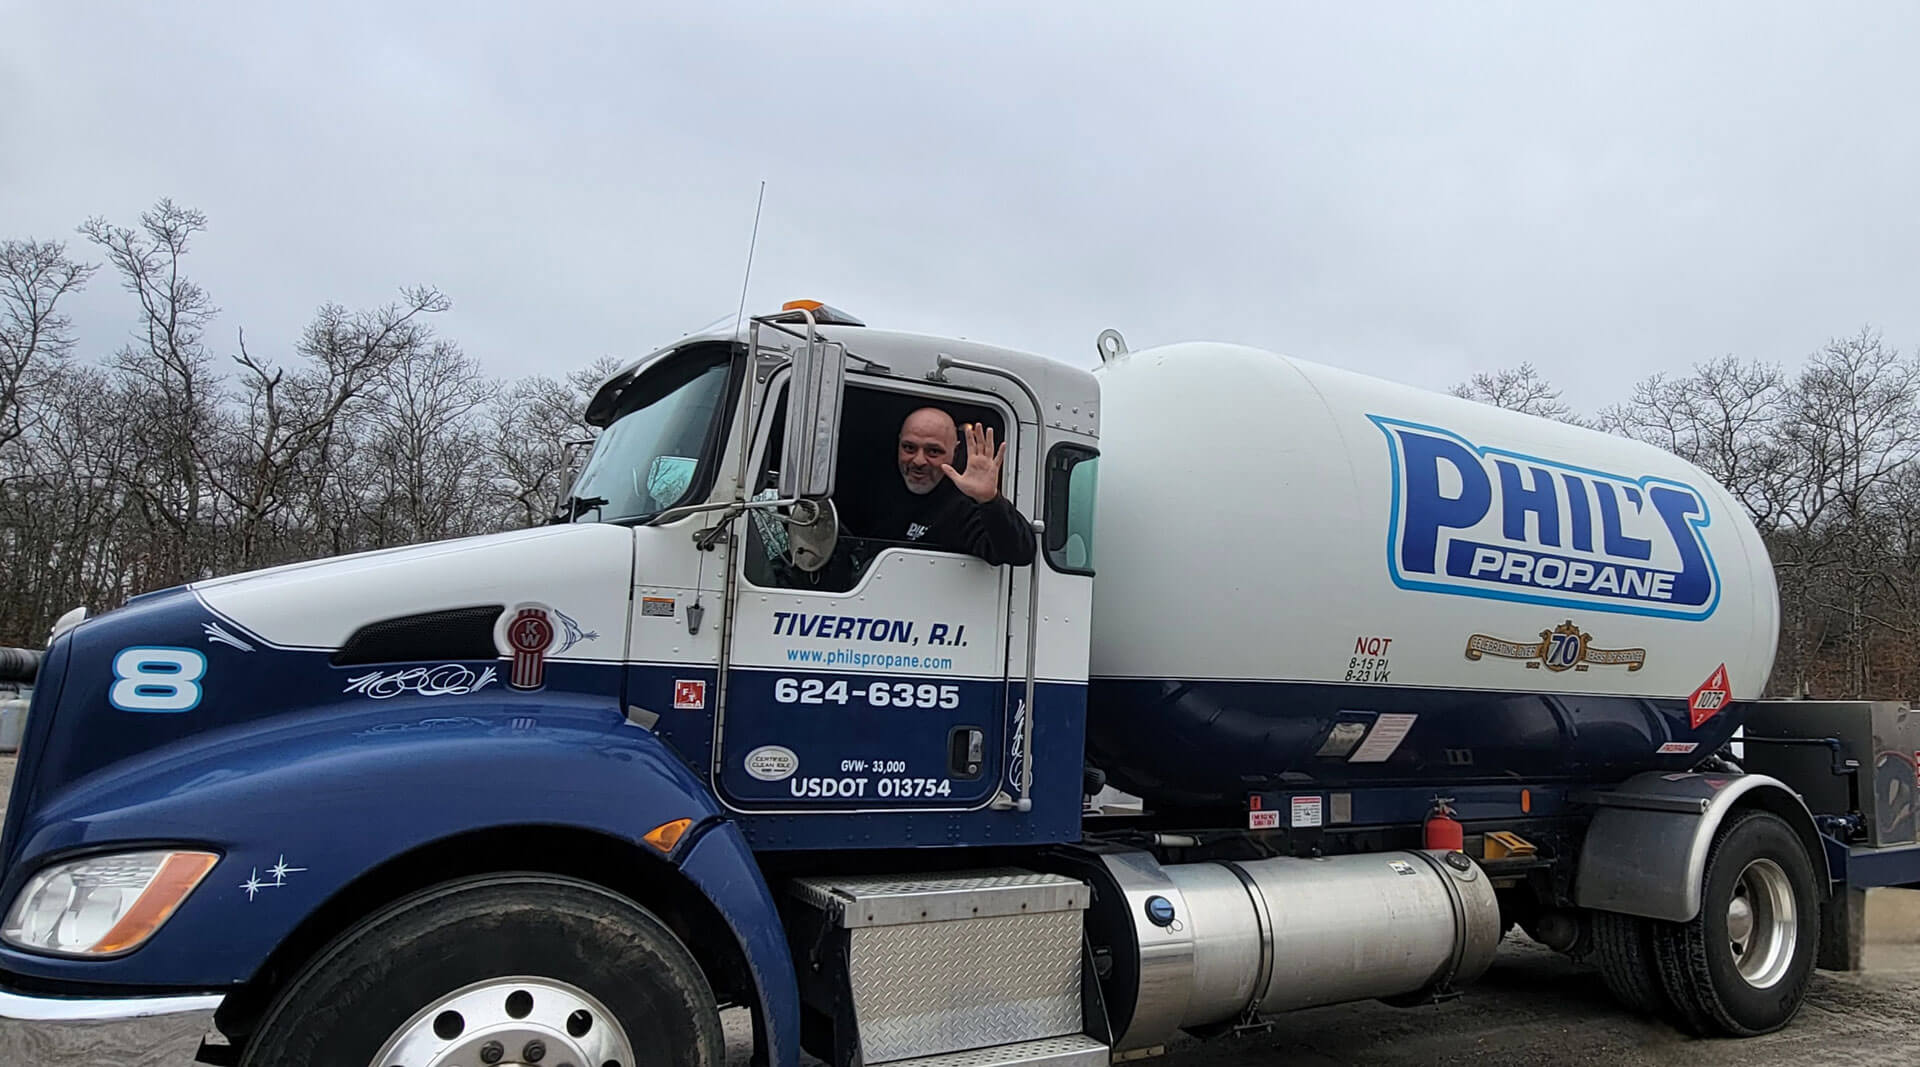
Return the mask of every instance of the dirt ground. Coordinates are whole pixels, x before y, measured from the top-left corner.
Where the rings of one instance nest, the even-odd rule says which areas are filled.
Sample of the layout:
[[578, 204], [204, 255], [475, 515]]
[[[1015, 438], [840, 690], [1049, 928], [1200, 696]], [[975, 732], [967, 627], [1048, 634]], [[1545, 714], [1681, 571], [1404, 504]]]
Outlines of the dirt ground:
[[[1507, 940], [1489, 974], [1457, 1000], [1443, 1005], [1401, 1010], [1370, 1001], [1279, 1016], [1267, 1032], [1176, 1047], [1160, 1060], [1141, 1061], [1161, 1067], [1325, 1067], [1360, 1064], [1417, 1067], [1438, 1064], [1580, 1065], [1584, 1067], [1632, 1067], [1685, 1064], [1689, 1067], [1807, 1067], [1814, 1064], [1907, 1065], [1920, 1057], [1920, 893], [1885, 890], [1870, 898], [1868, 967], [1857, 973], [1817, 972], [1807, 1004], [1793, 1024], [1775, 1035], [1740, 1041], [1699, 1041], [1626, 1013], [1610, 1002], [1598, 978], [1515, 933]], [[208, 1020], [188, 1017], [143, 1020], [111, 1028], [0, 1023], [0, 1066], [188, 1067]], [[744, 1013], [727, 1013], [732, 1064], [745, 1064], [750, 1037]], [[10, 785], [14, 760], [0, 756], [0, 802]]]

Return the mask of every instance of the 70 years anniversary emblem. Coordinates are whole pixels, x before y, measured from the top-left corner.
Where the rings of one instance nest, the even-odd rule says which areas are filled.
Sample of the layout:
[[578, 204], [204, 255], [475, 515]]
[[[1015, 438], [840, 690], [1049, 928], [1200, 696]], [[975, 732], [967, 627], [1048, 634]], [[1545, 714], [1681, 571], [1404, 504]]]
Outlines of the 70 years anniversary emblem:
[[1560, 672], [1570, 670], [1585, 672], [1592, 665], [1625, 666], [1629, 672], [1640, 670], [1645, 664], [1646, 650], [1642, 648], [1602, 649], [1591, 646], [1591, 635], [1569, 620], [1559, 626], [1540, 631], [1538, 641], [1510, 641], [1477, 632], [1469, 637], [1465, 651], [1466, 659], [1477, 661], [1489, 655], [1501, 658], [1526, 660], [1526, 668]]

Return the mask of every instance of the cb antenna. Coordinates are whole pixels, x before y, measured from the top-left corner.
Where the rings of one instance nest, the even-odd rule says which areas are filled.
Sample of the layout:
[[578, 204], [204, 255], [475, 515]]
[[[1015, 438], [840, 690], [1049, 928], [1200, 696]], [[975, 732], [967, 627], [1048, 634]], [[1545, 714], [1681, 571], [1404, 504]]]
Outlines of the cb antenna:
[[[744, 305], [747, 295], [764, 197], [765, 183], [764, 178], [760, 183], [751, 237], [733, 338], [735, 344], [739, 343], [744, 314]], [[706, 552], [702, 551], [699, 556], [699, 564], [697, 571], [694, 602], [687, 607], [686, 618], [689, 634], [698, 634], [705, 611], [701, 596], [704, 579], [704, 565]], [[747, 406], [747, 426], [751, 429], [753, 412], [753, 393], [751, 389], [743, 389], [743, 398]], [[747, 459], [746, 449], [744, 443], [741, 458], [741, 479], [744, 484]], [[708, 531], [716, 534], [725, 530], [729, 524], [724, 518]], [[741, 487], [736, 487], [736, 500], [742, 491]], [[703, 549], [711, 545], [711, 541], [702, 543]], [[751, 367], [751, 353], [747, 364]]]
[[754, 254], [757, 244], [757, 233], [760, 222], [762, 205], [764, 201], [765, 179], [760, 182], [749, 250], [738, 309], [736, 316], [736, 325], [733, 340], [737, 343], [740, 338], [740, 329], [743, 322], [744, 306], [748, 291]]

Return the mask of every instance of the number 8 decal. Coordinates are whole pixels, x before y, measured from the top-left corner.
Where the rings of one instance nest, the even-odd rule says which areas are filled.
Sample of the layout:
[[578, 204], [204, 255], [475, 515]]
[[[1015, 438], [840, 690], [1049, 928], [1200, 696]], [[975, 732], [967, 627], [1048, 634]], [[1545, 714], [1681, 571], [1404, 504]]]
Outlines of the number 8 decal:
[[203, 654], [191, 649], [168, 647], [134, 647], [121, 650], [113, 661], [114, 683], [109, 692], [109, 702], [122, 711], [175, 713], [191, 710], [199, 704], [203, 692], [199, 683], [205, 674], [207, 663]]

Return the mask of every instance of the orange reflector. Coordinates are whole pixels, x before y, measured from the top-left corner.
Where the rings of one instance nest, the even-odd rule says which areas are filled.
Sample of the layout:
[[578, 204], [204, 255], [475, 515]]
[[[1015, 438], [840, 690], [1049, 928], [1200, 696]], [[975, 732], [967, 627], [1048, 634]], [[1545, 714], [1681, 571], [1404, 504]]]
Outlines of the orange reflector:
[[133, 906], [88, 952], [95, 954], [111, 954], [138, 946], [163, 924], [218, 861], [214, 854], [196, 852], [177, 852], [169, 856]]
[[1521, 793], [1520, 802], [1521, 809], [1523, 813], [1530, 813], [1531, 805], [1531, 801], [1530, 790], [1524, 788]]
[[799, 310], [816, 311], [824, 307], [823, 302], [816, 300], [800, 299], [785, 302], [782, 306], [783, 311]]
[[643, 840], [664, 853], [671, 852], [693, 821], [689, 818], [681, 818], [660, 825], [643, 836]]

